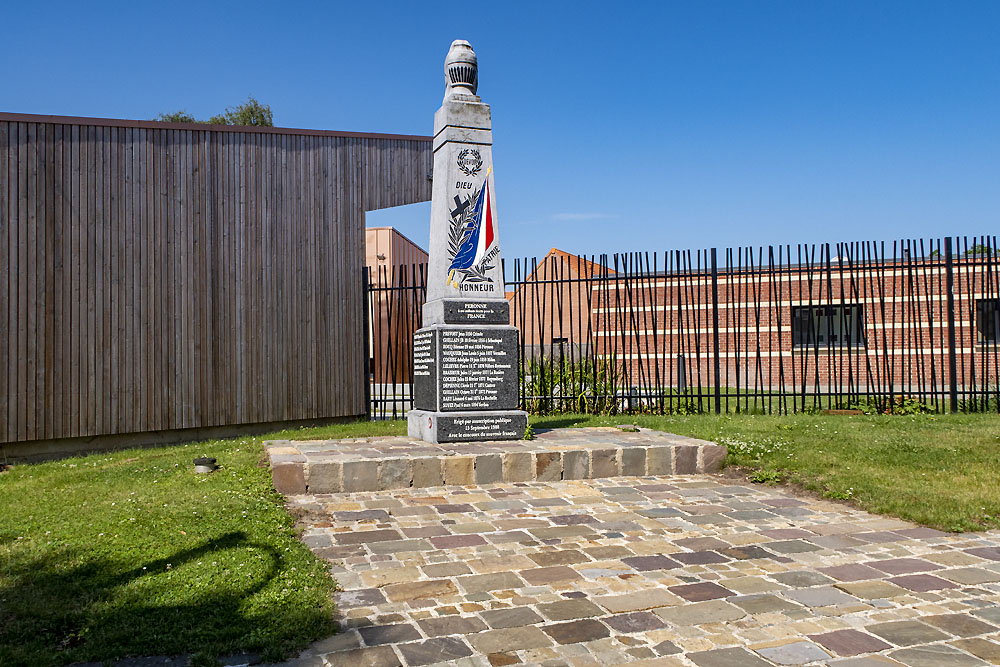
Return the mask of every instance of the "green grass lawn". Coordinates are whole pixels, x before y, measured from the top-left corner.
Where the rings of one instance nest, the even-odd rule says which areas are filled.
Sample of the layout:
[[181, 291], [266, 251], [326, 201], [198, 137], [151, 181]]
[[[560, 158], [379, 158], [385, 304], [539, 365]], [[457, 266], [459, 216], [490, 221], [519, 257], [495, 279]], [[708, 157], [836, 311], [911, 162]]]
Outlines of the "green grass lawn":
[[[293, 520], [282, 506], [282, 497], [272, 490], [268, 469], [259, 466], [263, 451], [259, 437], [147, 449], [140, 449], [14, 467], [0, 475], [0, 664], [41, 666], [142, 655], [201, 653], [200, 658], [250, 651], [275, 659], [335, 631], [331, 593], [335, 585], [322, 563], [295, 538]], [[194, 475], [192, 459], [202, 455], [217, 457], [222, 468], [209, 475]], [[328, 429], [340, 437], [379, 429], [368, 424]]]
[[534, 428], [611, 425], [626, 423], [722, 442], [730, 449], [726, 464], [749, 467], [752, 480], [787, 482], [829, 498], [847, 500], [866, 510], [949, 531], [973, 531], [1000, 527], [1000, 415], [834, 416], [804, 414], [787, 416], [744, 415], [640, 416], [597, 417], [566, 415], [533, 418]]

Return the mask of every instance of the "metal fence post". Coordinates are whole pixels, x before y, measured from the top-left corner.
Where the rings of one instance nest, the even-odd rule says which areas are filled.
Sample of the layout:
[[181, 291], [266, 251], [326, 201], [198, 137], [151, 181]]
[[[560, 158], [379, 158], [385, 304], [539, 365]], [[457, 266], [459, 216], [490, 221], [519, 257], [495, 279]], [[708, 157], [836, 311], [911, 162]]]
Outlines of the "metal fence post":
[[954, 282], [954, 270], [952, 237], [948, 236], [945, 240], [945, 253], [948, 329], [949, 379], [950, 411], [954, 413], [959, 411], [957, 379], [957, 358], [955, 323]]
[[721, 415], [721, 383], [719, 337], [719, 307], [718, 284], [717, 251], [714, 247], [711, 250], [712, 305], [713, 303], [713, 335], [714, 391], [715, 413]]
[[364, 380], [363, 384], [364, 389], [366, 412], [366, 419], [371, 421], [372, 417], [371, 394], [371, 376], [370, 359], [372, 351], [372, 346], [370, 330], [370, 271], [369, 267], [362, 267], [362, 281], [364, 321], [364, 334], [363, 345], [364, 349], [363, 360]]

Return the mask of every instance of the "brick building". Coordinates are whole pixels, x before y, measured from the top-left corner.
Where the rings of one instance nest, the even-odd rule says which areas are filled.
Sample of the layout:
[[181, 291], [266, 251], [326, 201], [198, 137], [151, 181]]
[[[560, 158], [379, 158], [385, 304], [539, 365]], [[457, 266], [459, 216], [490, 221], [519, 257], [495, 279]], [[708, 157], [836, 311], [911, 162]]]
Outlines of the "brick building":
[[393, 227], [366, 227], [365, 259], [371, 283], [388, 289], [369, 292], [369, 369], [372, 382], [379, 385], [392, 385], [409, 382], [412, 371], [412, 334], [419, 326], [422, 294], [411, 287], [423, 284], [428, 258], [428, 253]]

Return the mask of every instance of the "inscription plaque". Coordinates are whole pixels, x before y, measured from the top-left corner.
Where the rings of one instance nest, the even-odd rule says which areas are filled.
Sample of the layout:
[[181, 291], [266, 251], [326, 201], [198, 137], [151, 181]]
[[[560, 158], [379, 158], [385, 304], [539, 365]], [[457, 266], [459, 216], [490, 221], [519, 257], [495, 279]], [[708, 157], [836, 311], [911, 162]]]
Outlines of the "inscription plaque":
[[508, 301], [471, 301], [445, 300], [443, 304], [444, 310], [444, 323], [449, 324], [490, 324], [507, 325], [510, 321]]
[[421, 410], [464, 411], [516, 409], [518, 403], [517, 362], [517, 330], [509, 329], [444, 327], [420, 330], [414, 336], [414, 406]]
[[508, 389], [517, 386], [516, 352], [517, 330], [463, 329], [440, 329], [440, 410], [482, 410], [515, 409], [517, 405], [517, 396]]

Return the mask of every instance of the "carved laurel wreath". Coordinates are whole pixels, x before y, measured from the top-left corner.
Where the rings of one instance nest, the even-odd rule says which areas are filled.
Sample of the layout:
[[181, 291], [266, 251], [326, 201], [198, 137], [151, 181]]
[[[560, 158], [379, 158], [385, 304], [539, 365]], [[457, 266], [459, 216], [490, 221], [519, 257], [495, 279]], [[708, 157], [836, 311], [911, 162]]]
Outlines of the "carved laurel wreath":
[[[473, 222], [472, 217], [474, 207], [473, 203], [478, 199], [480, 190], [475, 190], [472, 194], [465, 197], [465, 205], [459, 213], [452, 215], [448, 244], [449, 250], [449, 262], [454, 260], [463, 242], [471, 235]], [[462, 280], [472, 283], [492, 281], [485, 273], [495, 268], [484, 259], [480, 263], [467, 269], [454, 269], [462, 276]]]
[[[458, 167], [464, 173], [469, 176], [476, 176], [481, 170], [483, 163], [480, 152], [478, 150], [466, 148], [459, 152], [457, 158]], [[471, 166], [465, 164], [466, 158], [470, 158]]]

